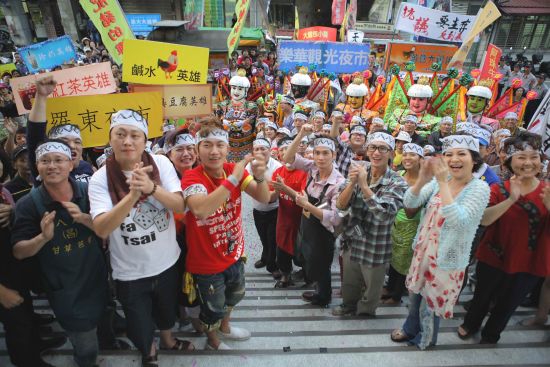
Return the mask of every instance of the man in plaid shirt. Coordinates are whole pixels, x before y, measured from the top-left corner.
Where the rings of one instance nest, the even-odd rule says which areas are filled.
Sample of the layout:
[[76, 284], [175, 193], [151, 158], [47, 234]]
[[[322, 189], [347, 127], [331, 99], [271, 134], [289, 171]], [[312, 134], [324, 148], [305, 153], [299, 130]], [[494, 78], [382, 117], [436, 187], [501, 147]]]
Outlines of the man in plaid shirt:
[[361, 125], [356, 125], [351, 128], [349, 138], [349, 142], [343, 142], [339, 136], [340, 134], [340, 125], [343, 120], [340, 110], [334, 110], [332, 116], [332, 126], [330, 136], [338, 141], [337, 148], [337, 155], [335, 161], [341, 174], [347, 178], [352, 161], [353, 160], [359, 158], [364, 152], [364, 145], [366, 141], [367, 131], [365, 127]]
[[385, 274], [385, 264], [390, 263], [392, 246], [391, 231], [396, 214], [403, 205], [402, 200], [407, 187], [406, 181], [389, 167], [395, 146], [395, 139], [390, 135], [379, 131], [369, 135], [367, 143], [367, 153], [371, 164], [353, 164], [350, 168], [348, 179], [344, 185], [337, 202], [338, 209], [350, 211], [344, 226], [343, 240], [343, 275], [342, 290], [343, 304], [333, 310], [333, 314], [338, 316], [351, 314], [375, 316], [383, 286]]

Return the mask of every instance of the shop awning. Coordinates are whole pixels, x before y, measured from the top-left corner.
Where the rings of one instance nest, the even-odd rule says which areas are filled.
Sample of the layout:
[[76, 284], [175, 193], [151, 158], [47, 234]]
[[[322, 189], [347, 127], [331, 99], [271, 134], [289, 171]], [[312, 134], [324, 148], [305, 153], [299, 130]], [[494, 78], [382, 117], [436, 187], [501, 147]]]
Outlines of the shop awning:
[[504, 14], [511, 15], [550, 15], [550, 0], [514, 0], [502, 1], [502, 0], [496, 3], [498, 7]]

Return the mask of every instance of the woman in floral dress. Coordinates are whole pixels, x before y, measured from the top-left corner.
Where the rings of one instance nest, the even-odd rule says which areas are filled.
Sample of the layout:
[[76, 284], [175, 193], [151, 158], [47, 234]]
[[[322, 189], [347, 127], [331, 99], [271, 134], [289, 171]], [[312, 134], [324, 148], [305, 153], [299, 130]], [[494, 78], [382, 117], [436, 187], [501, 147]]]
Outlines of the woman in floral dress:
[[432, 157], [425, 160], [422, 164], [419, 177], [414, 186], [408, 189], [404, 198], [405, 207], [411, 209], [424, 207], [417, 236], [413, 243], [414, 253], [406, 282], [410, 295], [409, 314], [402, 328], [392, 331], [391, 339], [396, 342], [408, 342], [422, 349], [436, 344], [440, 318], [452, 318], [453, 308], [458, 299], [464, 276], [464, 270], [468, 264], [472, 243], [484, 209], [489, 199], [489, 187], [482, 181], [473, 177], [473, 173], [481, 166], [482, 160], [479, 154], [479, 144], [477, 139], [467, 135], [453, 135], [443, 139], [443, 157]]

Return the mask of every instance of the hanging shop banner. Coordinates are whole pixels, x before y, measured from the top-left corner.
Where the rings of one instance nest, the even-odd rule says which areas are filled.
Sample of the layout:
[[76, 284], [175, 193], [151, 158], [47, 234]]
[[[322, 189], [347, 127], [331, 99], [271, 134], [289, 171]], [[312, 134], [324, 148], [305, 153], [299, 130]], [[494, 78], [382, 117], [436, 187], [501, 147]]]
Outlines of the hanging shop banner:
[[122, 93], [118, 94], [51, 98], [47, 99], [47, 125], [49, 129], [57, 125], [70, 123], [80, 126], [84, 147], [105, 146], [109, 140], [109, 134], [110, 120], [113, 113], [123, 109], [129, 109], [139, 112], [148, 122], [148, 138], [161, 136], [163, 119], [162, 102], [161, 94], [157, 92], [147, 93]]
[[209, 83], [204, 85], [167, 86], [146, 86], [136, 85], [132, 86], [132, 90], [136, 92], [159, 92], [162, 96], [162, 104], [164, 112], [164, 118], [192, 117], [210, 115], [213, 109], [212, 104], [212, 87]]
[[25, 77], [11, 78], [10, 83], [19, 115], [30, 113], [36, 92], [36, 81], [47, 76], [52, 76], [57, 83], [56, 88], [50, 97], [57, 97], [104, 94], [115, 93], [117, 90], [116, 83], [112, 73], [110, 62], [104, 62], [66, 69], [53, 72], [26, 76]]
[[17, 70], [16, 65], [13, 63], [10, 63], [6, 64], [0, 64], [0, 75], [6, 72], [7, 72], [11, 73], [12, 71]]
[[235, 7], [235, 13], [237, 16], [237, 20], [232, 28], [227, 40], [228, 55], [231, 56], [231, 54], [237, 47], [239, 43], [241, 31], [244, 26], [250, 5], [250, 0], [237, 0]]
[[461, 46], [453, 56], [453, 59], [449, 62], [449, 67], [453, 67], [462, 70], [468, 54], [474, 43], [476, 36], [501, 16], [500, 12], [496, 6], [492, 1], [488, 1], [482, 9], [480, 9], [476, 17], [475, 23], [472, 28], [472, 30], [468, 33]]
[[142, 36], [147, 37], [150, 32], [154, 29], [153, 25], [161, 20], [161, 14], [157, 13], [136, 13], [134, 14], [126, 13], [126, 18], [134, 34]]
[[186, 30], [195, 30], [199, 29], [199, 27], [203, 26], [204, 12], [204, 0], [186, 0], [185, 3], [184, 16], [184, 20], [188, 21], [190, 22], [184, 25]]
[[310, 64], [317, 64], [317, 70], [325, 69], [327, 72], [342, 73], [351, 73], [368, 69], [369, 63], [368, 59], [370, 48], [370, 44], [360, 44], [333, 42], [318, 42], [296, 41], [281, 41], [278, 46], [278, 60], [280, 64], [280, 69], [284, 71], [293, 71], [300, 66], [306, 66]]
[[346, 0], [333, 0], [332, 5], [332, 10], [331, 23], [334, 25], [341, 25], [343, 21], [345, 12], [346, 12]]
[[434, 73], [431, 68], [432, 64], [437, 62], [441, 64], [441, 70], [438, 74], [446, 74], [448, 68], [448, 64], [459, 47], [451, 45], [430, 44], [418, 43], [404, 43], [390, 42], [387, 47], [386, 63], [384, 67], [387, 71], [392, 65], [396, 64], [403, 69], [406, 63], [410, 61], [414, 61], [416, 67], [415, 71], [421, 73]]
[[112, 58], [117, 64], [121, 64], [124, 51], [123, 46], [123, 41], [127, 39], [133, 39], [135, 38], [122, 9], [117, 0], [79, 0], [80, 4], [101, 35], [102, 41]]
[[461, 43], [465, 41], [465, 37], [471, 31], [476, 17], [472, 16], [450, 13], [427, 8], [419, 5], [403, 2], [400, 7], [395, 28], [398, 30], [414, 34], [420, 36], [441, 41]]
[[357, 30], [353, 30], [351, 29], [347, 31], [347, 42], [352, 43], [362, 43], [363, 41], [364, 36], [364, 32]]
[[485, 81], [485, 83], [490, 83], [491, 89], [498, 80], [499, 69], [499, 65], [500, 59], [502, 55], [502, 50], [494, 45], [493, 44], [489, 44], [480, 74], [479, 81]]
[[26, 65], [30, 73], [36, 73], [40, 71], [48, 70], [66, 63], [71, 63], [76, 61], [77, 57], [76, 51], [70, 36], [65, 35], [54, 39], [34, 44], [24, 47], [18, 49], [18, 52]]
[[309, 28], [304, 28], [299, 30], [297, 38], [298, 40], [311, 41], [336, 41], [336, 29], [328, 27], [311, 27]]
[[190, 46], [141, 40], [126, 40], [124, 43], [123, 81], [132, 83], [160, 85], [169, 84], [206, 84], [207, 80], [207, 76], [209, 52], [208, 48]]

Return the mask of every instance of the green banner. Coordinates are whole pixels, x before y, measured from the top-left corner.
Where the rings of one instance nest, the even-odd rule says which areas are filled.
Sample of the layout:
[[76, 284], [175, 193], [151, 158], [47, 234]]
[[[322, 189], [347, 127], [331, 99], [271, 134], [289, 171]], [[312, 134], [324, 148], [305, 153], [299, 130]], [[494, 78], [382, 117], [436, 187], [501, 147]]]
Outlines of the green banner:
[[102, 38], [103, 43], [109, 52], [113, 60], [120, 65], [123, 57], [123, 41], [126, 39], [135, 39], [134, 35], [127, 21], [123, 11], [117, 0], [79, 0], [80, 4], [98, 30]]
[[250, 5], [250, 0], [238, 0], [235, 7], [235, 13], [237, 16], [237, 21], [233, 27], [229, 35], [227, 40], [228, 52], [229, 56], [237, 48], [240, 39], [240, 35], [245, 23], [247, 15]]

